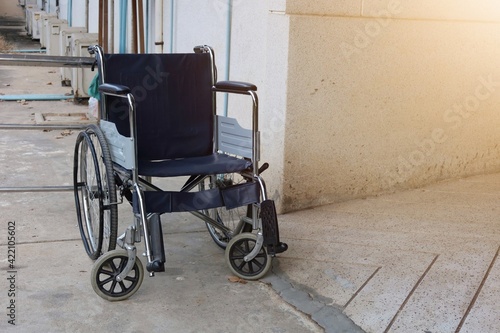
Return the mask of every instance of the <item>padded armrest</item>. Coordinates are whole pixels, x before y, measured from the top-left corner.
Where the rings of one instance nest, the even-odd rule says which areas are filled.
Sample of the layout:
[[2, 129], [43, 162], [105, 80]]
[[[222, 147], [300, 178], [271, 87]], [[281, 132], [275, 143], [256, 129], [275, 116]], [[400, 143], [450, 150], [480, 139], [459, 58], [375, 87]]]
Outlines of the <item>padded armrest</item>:
[[218, 90], [231, 91], [245, 92], [252, 91], [257, 91], [257, 87], [253, 84], [245, 82], [237, 81], [220, 81], [216, 83], [214, 87]]
[[105, 84], [100, 85], [99, 87], [99, 91], [105, 94], [110, 94], [114, 95], [125, 96], [129, 93], [130, 93], [130, 89], [127, 87], [122, 85], [103, 83]]

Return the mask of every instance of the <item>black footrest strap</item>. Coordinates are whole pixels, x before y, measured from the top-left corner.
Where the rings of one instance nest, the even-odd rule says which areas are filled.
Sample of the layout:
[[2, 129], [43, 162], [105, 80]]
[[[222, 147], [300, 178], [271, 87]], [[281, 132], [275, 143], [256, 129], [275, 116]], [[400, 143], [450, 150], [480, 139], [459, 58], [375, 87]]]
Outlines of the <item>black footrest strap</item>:
[[288, 247], [287, 244], [280, 242], [279, 236], [279, 232], [277, 216], [275, 205], [273, 200], [266, 200], [261, 203], [260, 207], [260, 211], [262, 222], [263, 233], [264, 239], [264, 244], [267, 248], [268, 254], [273, 255], [286, 251]]

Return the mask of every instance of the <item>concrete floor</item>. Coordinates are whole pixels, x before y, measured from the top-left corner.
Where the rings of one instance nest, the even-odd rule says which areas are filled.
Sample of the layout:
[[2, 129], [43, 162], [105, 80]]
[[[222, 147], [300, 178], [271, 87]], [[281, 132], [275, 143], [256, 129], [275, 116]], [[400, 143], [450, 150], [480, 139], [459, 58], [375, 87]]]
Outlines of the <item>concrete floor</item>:
[[[498, 260], [500, 241], [498, 200], [500, 196], [500, 173], [439, 183], [425, 188], [336, 204], [279, 216], [281, 237], [289, 246], [289, 250], [274, 259], [272, 272], [259, 282], [237, 283], [229, 281], [230, 272], [225, 263], [223, 253], [213, 244], [203, 224], [188, 214], [163, 215], [162, 219], [167, 259], [167, 270], [153, 278], [146, 277], [139, 291], [127, 301], [110, 304], [93, 293], [89, 277], [92, 263], [86, 256], [78, 236], [72, 192], [36, 192], [0, 193], [0, 261], [4, 276], [0, 278], [0, 303], [5, 312], [0, 321], [0, 331], [10, 327], [7, 316], [9, 300], [16, 299], [16, 329], [21, 332], [113, 331], [136, 332], [430, 332], [500, 332], [500, 315], [496, 304], [500, 299], [500, 264]], [[0, 186], [71, 185], [73, 147], [77, 132], [51, 131], [0, 130]], [[0, 66], [0, 94], [67, 93], [68, 89], [57, 84], [58, 72], [42, 68]], [[65, 101], [27, 102], [0, 102], [0, 123], [35, 123], [35, 113], [86, 113], [86, 107]], [[8, 226], [13, 220], [16, 224], [16, 258], [13, 270], [8, 267]], [[127, 206], [120, 208], [120, 232], [132, 218]], [[10, 274], [15, 274], [16, 297], [8, 296]], [[76, 123], [84, 121], [77, 117], [66, 121]]]
[[500, 174], [492, 174], [438, 184], [421, 189], [323, 207], [281, 216], [281, 231], [291, 248], [278, 261], [280, 274], [309, 290], [313, 296], [340, 307], [353, 321], [368, 332], [500, 332], [500, 317], [495, 304], [500, 298], [500, 264], [498, 260], [500, 233], [498, 229]]

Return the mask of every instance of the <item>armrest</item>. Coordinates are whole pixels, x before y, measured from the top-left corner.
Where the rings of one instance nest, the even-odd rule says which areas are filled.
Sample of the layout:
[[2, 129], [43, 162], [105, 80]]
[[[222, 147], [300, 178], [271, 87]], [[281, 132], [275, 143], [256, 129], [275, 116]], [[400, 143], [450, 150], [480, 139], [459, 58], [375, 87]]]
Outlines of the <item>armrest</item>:
[[126, 97], [129, 92], [130, 94], [130, 89], [127, 87], [122, 85], [103, 83], [105, 84], [100, 85], [99, 87], [99, 91], [105, 94], [113, 95], [117, 96]]
[[253, 84], [245, 82], [237, 81], [218, 81], [214, 86], [214, 88], [218, 91], [232, 92], [245, 93], [251, 91], [257, 91], [257, 87]]
[[[258, 174], [258, 162], [260, 158], [260, 135], [258, 127], [258, 102], [257, 89], [256, 85], [250, 83], [238, 81], [219, 81], [212, 87], [212, 91], [226, 93], [232, 93], [246, 95], [250, 96], [252, 100], [252, 119], [251, 140], [252, 154], [251, 158], [253, 162], [253, 174]], [[227, 115], [227, 109], [225, 113]]]

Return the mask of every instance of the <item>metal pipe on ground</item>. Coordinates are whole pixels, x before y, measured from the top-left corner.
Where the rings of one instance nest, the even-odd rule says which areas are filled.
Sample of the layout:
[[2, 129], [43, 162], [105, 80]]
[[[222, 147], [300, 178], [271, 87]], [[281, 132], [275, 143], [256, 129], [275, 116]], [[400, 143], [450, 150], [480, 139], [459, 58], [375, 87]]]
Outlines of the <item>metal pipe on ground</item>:
[[22, 95], [0, 95], [0, 101], [18, 101], [22, 100], [27, 101], [46, 101], [61, 100], [65, 100], [74, 98], [74, 95], [70, 95], [50, 94], [24, 94]]
[[71, 186], [32, 186], [30, 187], [0, 187], [0, 193], [7, 193], [28, 192], [58, 192], [73, 191], [75, 187]]
[[73, 130], [82, 130], [86, 128], [88, 124], [82, 125], [49, 125], [41, 124], [43, 125], [31, 124], [0, 124], [0, 130], [56, 130], [62, 130], [66, 129]]
[[75, 67], [79, 68], [90, 67], [94, 64], [95, 59], [91, 57], [79, 57], [57, 56], [42, 55], [26, 54], [4, 54], [0, 53], [0, 65], [15, 66], [39, 66], [48, 67]]
[[46, 49], [24, 49], [20, 50], [9, 50], [9, 53], [42, 53], [46, 53]]

